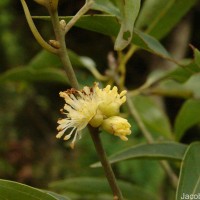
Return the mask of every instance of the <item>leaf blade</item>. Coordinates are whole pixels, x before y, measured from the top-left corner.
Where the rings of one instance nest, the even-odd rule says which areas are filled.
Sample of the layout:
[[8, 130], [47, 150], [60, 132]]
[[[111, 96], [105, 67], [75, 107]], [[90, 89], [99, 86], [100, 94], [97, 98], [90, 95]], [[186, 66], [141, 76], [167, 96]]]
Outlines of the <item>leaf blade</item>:
[[146, 126], [149, 131], [156, 136], [160, 136], [161, 135], [167, 138], [172, 138], [171, 126], [170, 125], [169, 120], [165, 113], [164, 112], [156, 103], [152, 98], [140, 95], [132, 97], [132, 99], [133, 103], [139, 114], [141, 118], [141, 119]]
[[151, 1], [145, 1], [136, 25], [137, 28], [142, 29], [146, 28], [145, 30], [151, 35], [158, 39], [161, 39], [167, 35], [172, 29], [181, 19], [192, 7], [196, 4], [197, 0], [190, 0], [192, 1], [184, 0], [164, 0], [156, 1], [158, 0], [155, 0]]
[[[180, 177], [178, 185], [178, 187], [176, 195], [176, 200], [182, 199], [183, 194], [194, 195], [199, 193], [200, 191], [200, 169], [199, 164], [200, 156], [199, 151], [200, 153], [200, 142], [194, 142], [196, 143], [192, 143], [188, 148], [185, 154], [183, 162], [181, 168]], [[188, 197], [184, 198], [185, 199]]]
[[125, 0], [125, 1], [121, 3], [121, 9], [120, 9], [122, 13], [121, 26], [119, 32], [115, 41], [114, 49], [117, 50], [122, 50], [131, 42], [132, 38], [135, 21], [139, 13], [141, 0]]
[[185, 131], [194, 125], [198, 123], [200, 123], [200, 117], [199, 113], [200, 109], [200, 100], [196, 99], [190, 99], [185, 102], [182, 107], [178, 114], [178, 116], [176, 117], [174, 130], [176, 134], [176, 139], [179, 140], [180, 140], [183, 135]]
[[[88, 195], [88, 194], [97, 196], [101, 194], [110, 194], [111, 192], [107, 182], [104, 178], [83, 177], [78, 177], [80, 178], [72, 178], [61, 181], [55, 182], [50, 184], [50, 188], [51, 188], [62, 193], [66, 191], [71, 192], [82, 195]], [[145, 191], [141, 188], [135, 186], [129, 183], [122, 181], [118, 181], [120, 187], [125, 198], [133, 200], [138, 200], [138, 199], [142, 200], [146, 200], [147, 198], [151, 200], [154, 200], [158, 198], [154, 195], [150, 193]]]
[[68, 80], [63, 71], [58, 69], [51, 68], [37, 69], [26, 67], [17, 67], [4, 73], [0, 75], [0, 82], [11, 81], [29, 81], [33, 82], [38, 81], [43, 81], [52, 82], [52, 81], [60, 83], [67, 84], [68, 82]]
[[[171, 142], [164, 142], [160, 143], [144, 144], [137, 145], [127, 149], [121, 151], [115, 154], [110, 156], [109, 159], [110, 163], [114, 163], [126, 160], [133, 159], [143, 158], [156, 159], [161, 159], [174, 160], [181, 161], [183, 157], [186, 150], [187, 146], [179, 143]], [[93, 167], [100, 167], [101, 165], [100, 163], [96, 163], [91, 166]]]
[[58, 200], [58, 199], [40, 190], [23, 184], [11, 181], [5, 180], [0, 179], [0, 192], [1, 198], [16, 200], [28, 199], [31, 200]]

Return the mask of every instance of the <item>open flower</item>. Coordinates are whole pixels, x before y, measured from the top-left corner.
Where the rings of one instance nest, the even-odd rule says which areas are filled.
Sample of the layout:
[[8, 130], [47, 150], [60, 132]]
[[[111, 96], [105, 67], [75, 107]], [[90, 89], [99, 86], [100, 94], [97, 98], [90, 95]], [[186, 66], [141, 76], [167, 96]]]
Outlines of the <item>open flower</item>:
[[82, 91], [80, 91], [73, 89], [68, 90], [64, 92], [60, 92], [60, 96], [64, 98], [66, 103], [64, 106], [64, 109], [61, 110], [64, 115], [65, 113], [67, 117], [63, 119], [59, 119], [58, 122], [59, 126], [57, 127], [58, 133], [56, 136], [57, 138], [61, 138], [64, 134], [66, 130], [71, 129], [70, 133], [67, 134], [64, 138], [64, 140], [68, 140], [73, 134], [73, 139], [71, 145], [72, 149], [73, 147], [77, 137], [78, 134], [80, 139], [80, 136], [81, 138], [80, 131], [85, 128], [91, 119], [93, 118], [97, 111], [98, 104], [96, 103], [95, 96], [92, 90], [88, 87], [84, 87]]
[[[81, 131], [89, 124], [94, 127], [101, 127], [99, 126], [107, 127], [107, 123], [111, 121], [112, 117], [118, 115], [120, 106], [126, 101], [126, 96], [125, 98], [126, 91], [122, 91], [119, 95], [117, 87], [113, 87], [112, 90], [110, 85], [103, 89], [99, 88], [96, 82], [93, 87], [85, 87], [81, 90], [70, 89], [64, 92], [60, 92], [60, 96], [64, 99], [66, 103], [61, 111], [66, 115], [66, 118], [60, 119], [58, 120], [58, 124], [57, 130], [59, 131], [56, 137], [60, 138], [64, 135], [67, 130], [71, 130], [64, 136], [64, 140], [68, 140], [72, 137], [71, 147], [73, 148], [77, 137], [81, 138]], [[130, 134], [130, 125], [124, 118], [118, 117], [119, 118], [112, 118], [115, 119], [111, 124], [114, 128], [112, 131], [108, 130], [108, 132], [112, 132], [115, 135], [119, 136], [123, 140], [127, 140], [126, 135]], [[116, 124], [119, 122], [121, 124]], [[105, 130], [108, 128], [104, 128]]]

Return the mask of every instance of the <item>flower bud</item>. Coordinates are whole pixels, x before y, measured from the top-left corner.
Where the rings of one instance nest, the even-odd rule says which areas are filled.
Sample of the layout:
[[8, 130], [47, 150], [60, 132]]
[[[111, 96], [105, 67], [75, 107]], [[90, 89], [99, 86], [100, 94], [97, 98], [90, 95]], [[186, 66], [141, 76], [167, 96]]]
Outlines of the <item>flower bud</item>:
[[112, 134], [121, 138], [122, 140], [126, 141], [129, 139], [126, 136], [131, 134], [130, 126], [131, 128], [131, 126], [126, 119], [123, 118], [118, 116], [114, 116], [109, 118], [108, 118], [104, 120], [101, 126], [103, 130], [104, 130]]
[[57, 49], [61, 48], [60, 47], [60, 43], [56, 40], [49, 40], [49, 44], [53, 47]]

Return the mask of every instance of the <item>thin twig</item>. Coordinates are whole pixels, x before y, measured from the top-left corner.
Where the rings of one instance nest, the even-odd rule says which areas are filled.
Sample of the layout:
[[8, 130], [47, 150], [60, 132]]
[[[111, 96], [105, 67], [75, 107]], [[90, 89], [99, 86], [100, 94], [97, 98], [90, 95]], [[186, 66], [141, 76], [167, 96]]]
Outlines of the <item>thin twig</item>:
[[86, 0], [86, 1], [83, 7], [77, 12], [75, 16], [73, 16], [73, 18], [69, 21], [65, 27], [65, 34], [69, 31], [80, 18], [81, 17], [90, 9], [93, 3], [93, 0]]
[[60, 23], [57, 10], [56, 11], [50, 12], [52, 22], [54, 30], [56, 37], [56, 39], [59, 44], [59, 50], [58, 55], [60, 58], [62, 62], [63, 66], [65, 70], [70, 83], [75, 89], [78, 89], [79, 87], [79, 85], [74, 71], [70, 60], [68, 54], [66, 46], [65, 38], [65, 34]]
[[31, 30], [31, 31], [33, 34], [38, 43], [45, 49], [52, 53], [57, 54], [58, 50], [55, 48], [54, 48], [45, 41], [40, 34], [37, 29], [34, 23], [25, 0], [21, 0], [22, 5], [24, 10], [26, 19]]

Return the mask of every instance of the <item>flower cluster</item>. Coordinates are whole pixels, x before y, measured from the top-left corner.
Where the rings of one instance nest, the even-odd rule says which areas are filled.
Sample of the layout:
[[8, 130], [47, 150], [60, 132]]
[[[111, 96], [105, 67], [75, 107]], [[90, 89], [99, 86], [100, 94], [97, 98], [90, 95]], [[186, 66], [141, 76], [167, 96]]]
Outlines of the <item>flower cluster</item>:
[[93, 127], [100, 127], [110, 133], [121, 138], [121, 139], [125, 141], [129, 139], [126, 136], [131, 134], [130, 127], [131, 127], [127, 120], [123, 118], [118, 116], [120, 111], [120, 107], [126, 100], [126, 92], [125, 90], [120, 93], [115, 85], [112, 89], [110, 85], [102, 89], [100, 88], [96, 82], [92, 88], [86, 86], [81, 90], [70, 89], [66, 91], [60, 93], [60, 95], [65, 101], [64, 109], [61, 110], [62, 113], [66, 115], [66, 118], [58, 120], [58, 124], [57, 130], [59, 131], [56, 137], [61, 138], [64, 134], [66, 130], [71, 129], [69, 133], [65, 135], [64, 140], [67, 140], [73, 136], [73, 139], [71, 143], [71, 147], [73, 148], [77, 137], [81, 138], [81, 131], [89, 124]]

